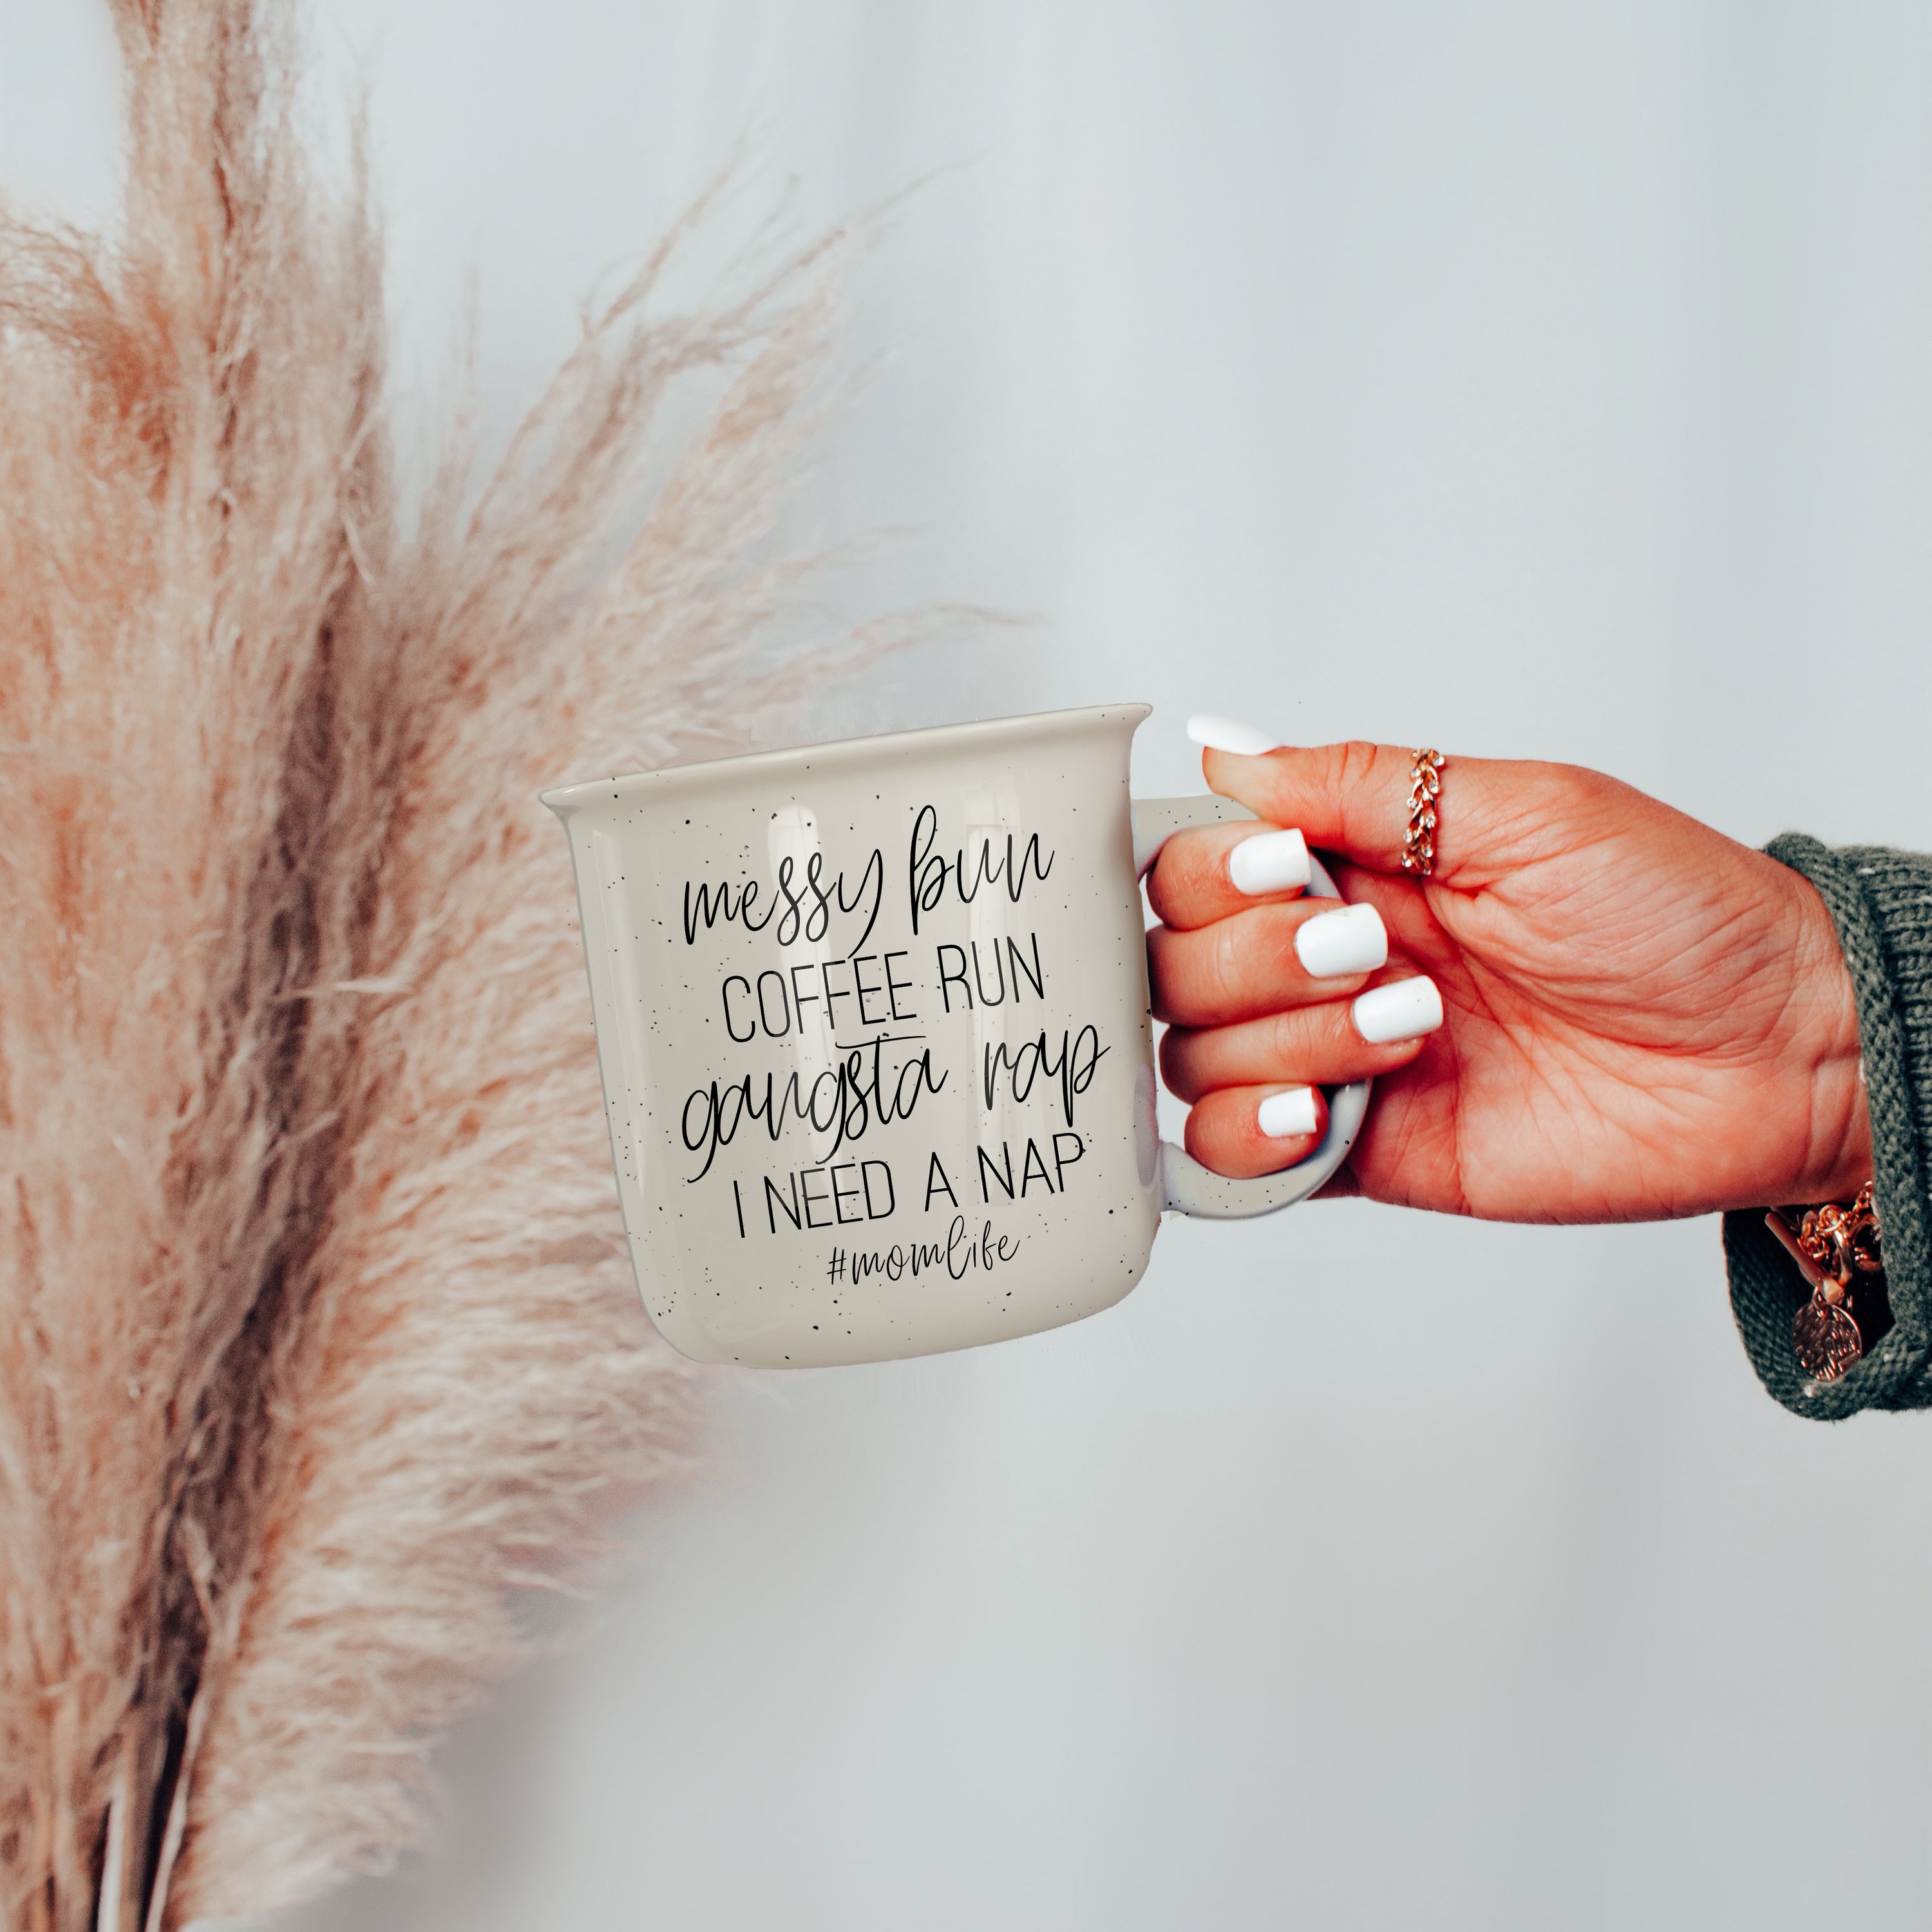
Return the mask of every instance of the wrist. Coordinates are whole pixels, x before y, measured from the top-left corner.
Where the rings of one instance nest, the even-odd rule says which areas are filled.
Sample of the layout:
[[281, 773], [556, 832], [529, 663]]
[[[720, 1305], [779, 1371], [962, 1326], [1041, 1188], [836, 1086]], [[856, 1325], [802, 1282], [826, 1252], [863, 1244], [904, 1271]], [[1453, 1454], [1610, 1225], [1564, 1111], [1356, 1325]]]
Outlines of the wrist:
[[1794, 1058], [1804, 1087], [1796, 1112], [1810, 1123], [1799, 1169], [1784, 1184], [1782, 1201], [1808, 1204], [1850, 1200], [1874, 1173], [1868, 1100], [1860, 1046], [1855, 990], [1830, 912], [1816, 888], [1799, 874], [1791, 874], [1796, 916], [1792, 1004], [1804, 1046]]

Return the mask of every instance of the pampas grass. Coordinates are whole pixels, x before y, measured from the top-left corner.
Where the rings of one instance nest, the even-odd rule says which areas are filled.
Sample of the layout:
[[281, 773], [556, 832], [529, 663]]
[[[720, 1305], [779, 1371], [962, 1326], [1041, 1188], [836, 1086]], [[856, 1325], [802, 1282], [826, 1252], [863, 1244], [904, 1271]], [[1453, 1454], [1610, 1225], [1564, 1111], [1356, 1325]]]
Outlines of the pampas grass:
[[[676, 1467], [691, 1430], [692, 1382], [638, 1309], [620, 1234], [563, 842], [532, 796], [541, 784], [700, 744], [726, 749], [802, 675], [755, 644], [796, 574], [756, 559], [810, 420], [832, 302], [824, 248], [698, 314], [658, 312], [672, 238], [604, 310], [489, 477], [452, 455], [406, 531], [382, 409], [382, 254], [361, 178], [332, 193], [311, 172], [297, 134], [292, 30], [274, 0], [117, 0], [130, 128], [125, 230], [112, 242], [7, 221], [0, 229], [0, 1862], [8, 1922], [42, 1932], [164, 1927], [289, 1906], [418, 1838], [429, 1742], [518, 1656], [511, 1587], [566, 1573], [596, 1549], [600, 1514]], [[662, 405], [708, 371], [722, 395], [638, 516]]]

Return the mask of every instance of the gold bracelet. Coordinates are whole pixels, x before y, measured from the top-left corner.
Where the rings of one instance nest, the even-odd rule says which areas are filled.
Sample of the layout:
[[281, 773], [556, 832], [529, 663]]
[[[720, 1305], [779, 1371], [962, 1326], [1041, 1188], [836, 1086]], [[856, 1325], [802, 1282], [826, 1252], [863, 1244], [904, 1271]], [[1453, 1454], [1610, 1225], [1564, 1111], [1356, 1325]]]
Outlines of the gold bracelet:
[[1873, 1181], [1868, 1181], [1850, 1204], [1828, 1204], [1805, 1210], [1795, 1232], [1782, 1214], [1767, 1214], [1766, 1222], [1796, 1261], [1813, 1294], [1792, 1320], [1792, 1343], [1801, 1369], [1816, 1383], [1834, 1382], [1863, 1356], [1864, 1342], [1852, 1311], [1851, 1291], [1857, 1274], [1882, 1276], [1883, 1267]]

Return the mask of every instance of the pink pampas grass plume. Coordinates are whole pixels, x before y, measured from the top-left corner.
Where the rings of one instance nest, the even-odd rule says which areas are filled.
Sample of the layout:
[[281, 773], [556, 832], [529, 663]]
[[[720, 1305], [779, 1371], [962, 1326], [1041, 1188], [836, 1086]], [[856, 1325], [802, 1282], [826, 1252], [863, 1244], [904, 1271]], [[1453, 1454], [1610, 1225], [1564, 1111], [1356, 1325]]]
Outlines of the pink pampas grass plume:
[[[700, 314], [662, 313], [658, 290], [676, 235], [600, 313], [494, 473], [476, 485], [452, 456], [405, 528], [382, 410], [382, 254], [359, 170], [346, 194], [318, 183], [296, 134], [294, 38], [277, 0], [116, 0], [128, 77], [129, 177], [124, 231], [110, 242], [4, 221], [0, 228], [0, 1878], [8, 1922], [43, 1932], [164, 1928], [292, 1905], [418, 1838], [428, 1744], [518, 1654], [508, 1589], [594, 1552], [601, 1511], [676, 1466], [692, 1428], [690, 1375], [648, 1330], [629, 1279], [611, 1184], [568, 868], [537, 788], [694, 742], [730, 745], [803, 676], [758, 641], [799, 574], [760, 553], [806, 436], [831, 314], [832, 240]], [[710, 379], [722, 394], [635, 520], [667, 397]]]

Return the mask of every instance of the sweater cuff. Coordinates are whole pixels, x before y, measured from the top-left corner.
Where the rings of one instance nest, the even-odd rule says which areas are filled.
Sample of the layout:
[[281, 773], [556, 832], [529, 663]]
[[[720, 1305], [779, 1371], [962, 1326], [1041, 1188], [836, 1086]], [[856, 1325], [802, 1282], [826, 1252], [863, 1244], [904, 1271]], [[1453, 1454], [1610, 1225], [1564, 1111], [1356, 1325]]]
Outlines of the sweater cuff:
[[1872, 848], [1828, 848], [1804, 835], [1786, 834], [1766, 848], [1771, 856], [1802, 874], [1817, 889], [1832, 914], [1854, 985], [1874, 1150], [1875, 1192], [1894, 1326], [1837, 1382], [1813, 1383], [1799, 1369], [1790, 1337], [1792, 1318], [1810, 1293], [1794, 1262], [1765, 1225], [1763, 1209], [1726, 1214], [1724, 1234], [1734, 1316], [1754, 1366], [1769, 1393], [1796, 1414], [1833, 1420], [1864, 1409], [1932, 1407], [1932, 1249], [1928, 1249], [1925, 1161], [1932, 1120], [1932, 857]]

